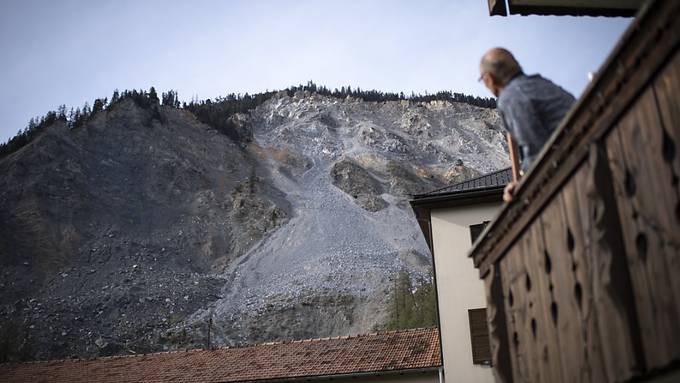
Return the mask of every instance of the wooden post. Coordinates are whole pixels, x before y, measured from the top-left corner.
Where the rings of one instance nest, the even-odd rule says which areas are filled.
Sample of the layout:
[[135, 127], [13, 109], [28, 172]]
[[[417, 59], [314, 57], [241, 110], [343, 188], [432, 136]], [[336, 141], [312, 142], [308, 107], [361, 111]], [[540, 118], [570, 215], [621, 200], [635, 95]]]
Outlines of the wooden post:
[[513, 181], [518, 182], [520, 178], [520, 173], [519, 154], [517, 146], [510, 133], [506, 133], [506, 134], [511, 164], [512, 170]]

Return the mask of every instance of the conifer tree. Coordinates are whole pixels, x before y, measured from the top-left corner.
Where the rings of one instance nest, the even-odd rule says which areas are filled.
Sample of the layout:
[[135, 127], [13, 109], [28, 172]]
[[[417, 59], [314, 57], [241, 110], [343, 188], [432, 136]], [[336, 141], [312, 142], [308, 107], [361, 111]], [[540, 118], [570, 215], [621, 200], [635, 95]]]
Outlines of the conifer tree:
[[93, 115], [104, 110], [104, 104], [103, 100], [99, 99], [95, 99], [92, 109], [92, 115]]
[[410, 276], [406, 271], [402, 271], [397, 274], [390, 296], [390, 300], [388, 308], [388, 321], [386, 328], [390, 330], [421, 327], [430, 327], [436, 325], [437, 321], [436, 300], [432, 276], [427, 279], [418, 280], [415, 286], [412, 282]]
[[118, 89], [115, 89], [111, 98], [111, 105], [119, 101], [120, 97]]
[[159, 103], [159, 99], [155, 89], [152, 85], [152, 87], [150, 87], [148, 94], [149, 99], [153, 105]]

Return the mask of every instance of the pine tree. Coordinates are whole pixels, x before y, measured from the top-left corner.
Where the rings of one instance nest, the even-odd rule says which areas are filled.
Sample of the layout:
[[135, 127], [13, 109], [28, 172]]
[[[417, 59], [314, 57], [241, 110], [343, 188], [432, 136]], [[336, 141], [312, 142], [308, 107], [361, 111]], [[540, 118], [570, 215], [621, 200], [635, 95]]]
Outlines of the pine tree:
[[67, 107], [63, 104], [58, 107], [58, 118], [61, 120], [66, 121], [67, 115], [66, 108]]
[[120, 97], [118, 89], [115, 89], [111, 98], [111, 105], [119, 101]]
[[436, 300], [432, 276], [427, 279], [420, 279], [414, 286], [409, 275], [406, 271], [401, 271], [395, 279], [393, 289], [390, 295], [390, 302], [388, 308], [388, 322], [385, 327], [390, 330], [397, 329], [424, 327], [430, 327], [436, 325], [437, 321]]
[[91, 112], [91, 110], [88, 102], [85, 102], [82, 109], [82, 115], [84, 118], [88, 118], [90, 116]]
[[92, 109], [92, 115], [96, 115], [95, 114], [104, 110], [104, 101], [100, 99], [95, 99]]
[[170, 90], [170, 91], [162, 93], [162, 105], [167, 106], [173, 107], [177, 107], [176, 102], [175, 94], [174, 91]]
[[153, 86], [149, 88], [148, 97], [152, 104], [157, 104], [159, 103], [159, 99], [155, 89]]

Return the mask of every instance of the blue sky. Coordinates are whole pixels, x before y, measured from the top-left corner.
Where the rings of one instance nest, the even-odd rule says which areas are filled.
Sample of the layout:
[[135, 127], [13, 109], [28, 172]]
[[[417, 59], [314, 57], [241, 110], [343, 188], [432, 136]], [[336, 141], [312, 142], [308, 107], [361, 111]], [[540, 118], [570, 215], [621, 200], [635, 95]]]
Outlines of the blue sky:
[[282, 88], [311, 80], [332, 88], [345, 85], [408, 93], [448, 89], [474, 95], [491, 96], [477, 81], [479, 57], [490, 47], [503, 46], [512, 49], [527, 73], [539, 72], [577, 95], [586, 87], [588, 72], [597, 70], [629, 23], [627, 18], [521, 17], [489, 17], [485, 0], [397, 1], [337, 0], [151, 1], [99, 1], [91, 0], [71, 1], [3, 0], [0, 4], [0, 141], [5, 141], [25, 126], [28, 120], [60, 105], [79, 106], [98, 97], [109, 97], [114, 89], [148, 88], [154, 85], [159, 92], [175, 88], [183, 101], [193, 97], [210, 98], [232, 92], [249, 93]]

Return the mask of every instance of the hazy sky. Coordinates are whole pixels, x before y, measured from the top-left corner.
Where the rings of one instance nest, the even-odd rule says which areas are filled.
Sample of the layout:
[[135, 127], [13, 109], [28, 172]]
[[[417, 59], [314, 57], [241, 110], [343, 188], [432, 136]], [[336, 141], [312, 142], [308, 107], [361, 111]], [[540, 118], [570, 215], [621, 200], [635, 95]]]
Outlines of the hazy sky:
[[512, 50], [528, 73], [539, 72], [578, 95], [587, 84], [587, 72], [596, 71], [630, 21], [624, 18], [522, 17], [488, 17], [487, 0], [396, 1], [359, 0], [183, 1], [106, 1], [0, 0], [0, 141], [5, 141], [25, 126], [28, 120], [60, 105], [79, 106], [98, 97], [109, 97], [114, 89], [148, 88], [153, 85], [159, 91], [177, 89], [181, 99], [211, 98], [228, 93], [256, 92], [282, 88], [311, 80], [331, 88], [347, 85], [390, 91], [421, 92], [447, 89], [474, 95], [491, 96], [477, 81], [479, 58], [488, 47], [503, 46]]

